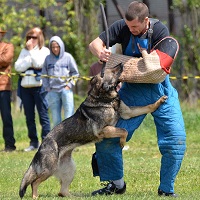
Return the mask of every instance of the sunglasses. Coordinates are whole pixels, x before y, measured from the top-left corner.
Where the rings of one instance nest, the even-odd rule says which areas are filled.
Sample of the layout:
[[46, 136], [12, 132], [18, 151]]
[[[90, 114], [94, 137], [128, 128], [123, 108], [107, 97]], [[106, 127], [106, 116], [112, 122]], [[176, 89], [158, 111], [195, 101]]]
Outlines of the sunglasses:
[[35, 36], [27, 36], [27, 38], [28, 40], [33, 39], [39, 39]]

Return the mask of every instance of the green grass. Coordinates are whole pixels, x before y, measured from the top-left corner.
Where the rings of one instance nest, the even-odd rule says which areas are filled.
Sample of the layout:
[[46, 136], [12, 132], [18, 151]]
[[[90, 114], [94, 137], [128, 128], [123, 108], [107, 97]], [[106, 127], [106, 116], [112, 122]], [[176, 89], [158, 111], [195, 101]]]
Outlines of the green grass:
[[[73, 155], [77, 168], [74, 180], [71, 185], [70, 190], [72, 197], [67, 197], [64, 199], [94, 199], [98, 200], [107, 199], [121, 199], [125, 200], [142, 199], [146, 200], [150, 199], [154, 200], [163, 198], [157, 196], [157, 189], [159, 182], [160, 154], [157, 145], [157, 141], [154, 124], [151, 115], [148, 115], [144, 122], [135, 133], [131, 141], [126, 145], [130, 145], [128, 151], [123, 151], [124, 160], [125, 180], [127, 184], [127, 192], [123, 195], [118, 196], [116, 195], [105, 197], [91, 197], [90, 194], [92, 191], [101, 187], [98, 177], [93, 178], [91, 167], [91, 156], [94, 151], [94, 145], [91, 144], [77, 148], [74, 152]], [[190, 199], [195, 200], [200, 199], [200, 123], [200, 108], [197, 107], [193, 108], [186, 105], [182, 105], [187, 133], [187, 149], [183, 163], [175, 183], [175, 191], [180, 195], [179, 199], [189, 200]], [[27, 137], [27, 127], [26, 129], [24, 114], [15, 107], [12, 109], [17, 150], [18, 151], [11, 153], [0, 153], [0, 199], [5, 200], [13, 200], [20, 199], [18, 195], [19, 186], [24, 173], [27, 169], [35, 153], [36, 152], [23, 153], [23, 149], [29, 145], [29, 141]], [[55, 200], [62, 199], [56, 196], [59, 190], [59, 183], [53, 176], [39, 186], [39, 199], [44, 200]], [[29, 186], [24, 198], [25, 199], [31, 199], [31, 189]], [[0, 149], [3, 149], [4, 145], [2, 134], [0, 136]], [[38, 132], [40, 133], [40, 128], [38, 118], [37, 119]], [[80, 104], [80, 100], [78, 99], [76, 104]], [[2, 123], [0, 119], [0, 126], [2, 130]]]

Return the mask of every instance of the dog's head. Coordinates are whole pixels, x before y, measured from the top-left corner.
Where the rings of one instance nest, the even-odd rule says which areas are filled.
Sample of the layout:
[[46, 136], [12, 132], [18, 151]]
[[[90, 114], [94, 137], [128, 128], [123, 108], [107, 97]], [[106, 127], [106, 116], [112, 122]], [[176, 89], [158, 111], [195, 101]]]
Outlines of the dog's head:
[[123, 70], [123, 66], [121, 63], [112, 68], [105, 67], [104, 70], [103, 77], [99, 74], [92, 78], [91, 82], [90, 80], [91, 88], [89, 92], [89, 95], [91, 95], [96, 98], [99, 98], [100, 101], [107, 101], [111, 100], [116, 97], [118, 96], [117, 91], [116, 89], [119, 82], [119, 80], [118, 80]]

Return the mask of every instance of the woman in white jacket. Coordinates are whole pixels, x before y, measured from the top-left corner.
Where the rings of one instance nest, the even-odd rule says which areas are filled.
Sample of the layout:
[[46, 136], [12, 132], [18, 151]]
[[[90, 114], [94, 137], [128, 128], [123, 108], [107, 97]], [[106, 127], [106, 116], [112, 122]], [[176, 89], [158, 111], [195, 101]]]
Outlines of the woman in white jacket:
[[[26, 122], [28, 130], [28, 135], [30, 139], [30, 146], [23, 150], [30, 151], [38, 148], [39, 144], [38, 136], [35, 121], [35, 106], [36, 106], [39, 116], [40, 123], [42, 127], [42, 131], [41, 136], [43, 140], [50, 130], [50, 122], [48, 114], [48, 107], [46, 99], [45, 100], [46, 93], [42, 85], [42, 81], [40, 77], [42, 68], [46, 57], [50, 52], [48, 48], [44, 47], [44, 38], [41, 28], [36, 27], [29, 30], [26, 35], [26, 43], [25, 48], [22, 49], [18, 58], [15, 64], [15, 68], [17, 72], [25, 73], [30, 75], [19, 78], [18, 90], [18, 94], [22, 101], [26, 118]], [[32, 76], [31, 74], [36, 74], [36, 76]]]

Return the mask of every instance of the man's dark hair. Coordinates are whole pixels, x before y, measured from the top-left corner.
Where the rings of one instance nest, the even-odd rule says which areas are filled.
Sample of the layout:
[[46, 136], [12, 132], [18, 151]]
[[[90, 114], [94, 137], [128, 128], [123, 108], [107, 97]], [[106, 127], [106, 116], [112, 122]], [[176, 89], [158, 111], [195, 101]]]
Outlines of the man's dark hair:
[[129, 4], [128, 9], [126, 11], [125, 16], [126, 20], [131, 21], [135, 19], [138, 19], [138, 21], [143, 22], [145, 18], [149, 16], [149, 10], [146, 4], [142, 3], [143, 2], [134, 1], [133, 2]]

